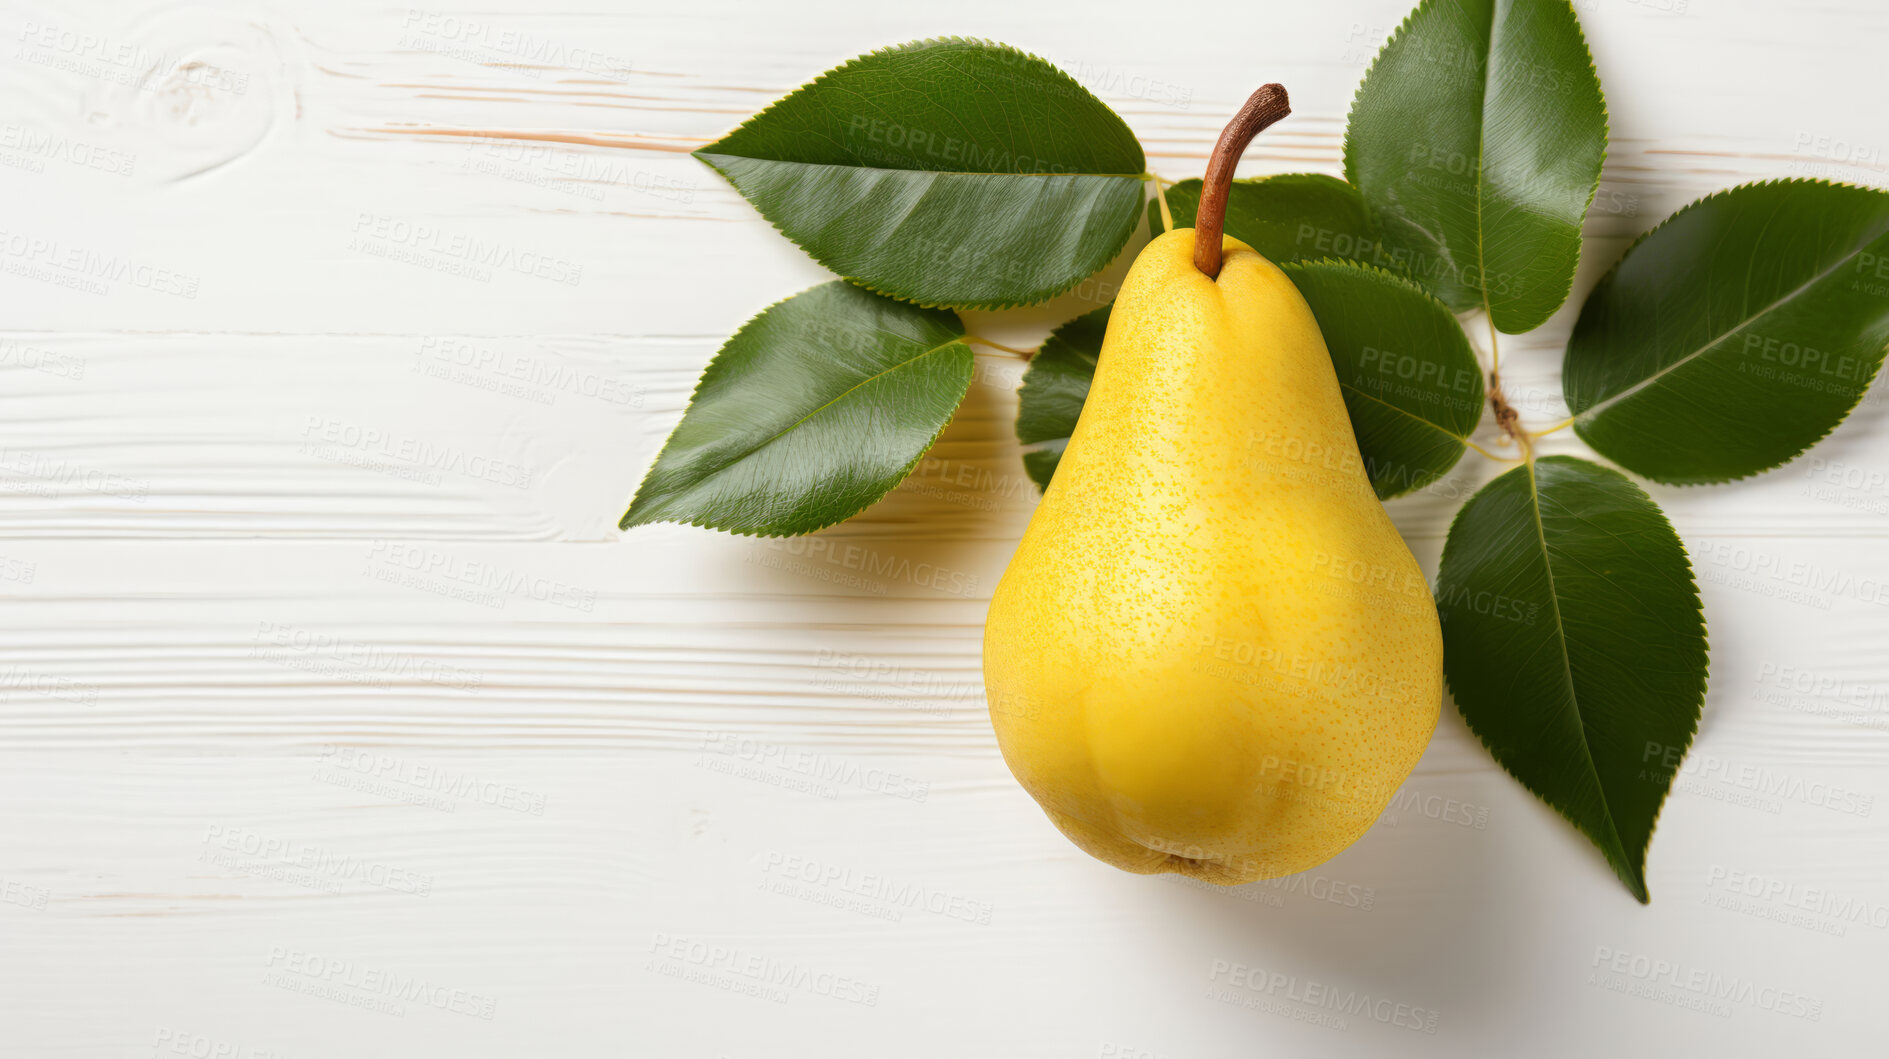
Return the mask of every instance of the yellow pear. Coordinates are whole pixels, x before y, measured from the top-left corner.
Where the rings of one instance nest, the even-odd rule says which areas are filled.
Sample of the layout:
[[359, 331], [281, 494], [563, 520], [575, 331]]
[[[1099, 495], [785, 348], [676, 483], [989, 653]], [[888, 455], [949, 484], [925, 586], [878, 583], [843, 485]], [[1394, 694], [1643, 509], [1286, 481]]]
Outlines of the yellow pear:
[[1150, 242], [1135, 261], [1115, 302], [1089, 396], [1050, 485], [993, 597], [985, 633], [984, 670], [991, 716], [1004, 758], [1017, 779], [1072, 842], [1099, 859], [1135, 873], [1176, 872], [1227, 885], [1299, 872], [1335, 856], [1368, 830], [1419, 759], [1433, 731], [1442, 697], [1442, 641], [1435, 608], [1421, 570], [1371, 490], [1318, 322], [1288, 277], [1246, 244], [1219, 235], [1211, 166], [1199, 224], [1221, 253], [1197, 253], [1196, 229], [1171, 230]]

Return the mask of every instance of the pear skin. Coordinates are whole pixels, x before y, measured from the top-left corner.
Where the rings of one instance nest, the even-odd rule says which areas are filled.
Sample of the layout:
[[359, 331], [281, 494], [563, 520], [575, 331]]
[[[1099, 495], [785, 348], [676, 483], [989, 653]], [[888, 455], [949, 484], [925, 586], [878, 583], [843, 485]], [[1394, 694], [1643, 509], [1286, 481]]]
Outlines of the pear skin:
[[1368, 830], [1419, 759], [1435, 727], [1442, 695], [1442, 638], [1426, 579], [1369, 484], [1329, 355], [1311, 310], [1285, 274], [1243, 242], [1225, 237], [1219, 277], [1211, 279], [1193, 264], [1195, 230], [1177, 228], [1152, 240], [1134, 262], [1115, 304], [1089, 395], [1050, 485], [993, 597], [985, 633], [984, 670], [991, 717], [1006, 764], [1064, 834], [1090, 855], [1131, 872], [1176, 872], [1227, 885], [1296, 873], [1325, 862]]

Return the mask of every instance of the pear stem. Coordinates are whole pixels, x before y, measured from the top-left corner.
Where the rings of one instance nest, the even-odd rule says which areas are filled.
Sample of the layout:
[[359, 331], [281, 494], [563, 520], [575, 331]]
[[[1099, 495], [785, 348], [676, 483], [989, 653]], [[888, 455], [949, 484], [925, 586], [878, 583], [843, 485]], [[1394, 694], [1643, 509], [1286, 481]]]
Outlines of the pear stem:
[[1258, 88], [1225, 127], [1210, 158], [1197, 211], [1194, 262], [1197, 269], [1210, 278], [1217, 278], [1222, 264], [1222, 237], [1230, 187], [1240, 156], [1258, 133], [1290, 113], [1288, 95], [1282, 84], [1272, 83]]

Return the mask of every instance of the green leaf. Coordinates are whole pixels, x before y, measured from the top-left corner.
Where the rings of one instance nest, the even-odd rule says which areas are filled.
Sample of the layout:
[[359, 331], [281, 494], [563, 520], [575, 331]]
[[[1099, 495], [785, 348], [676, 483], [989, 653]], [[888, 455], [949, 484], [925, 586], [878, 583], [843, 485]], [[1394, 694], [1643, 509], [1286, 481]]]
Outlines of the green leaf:
[[1594, 449], [1632, 471], [1662, 482], [1693, 485], [1748, 476], [1789, 461], [1833, 430], [1862, 398], [1882, 364], [1889, 341], [1889, 192], [1806, 180], [1791, 180], [1741, 186], [1688, 205], [1640, 239], [1590, 293], [1573, 332], [1563, 364], [1564, 388], [1577, 433]]
[[1466, 722], [1502, 766], [1589, 837], [1639, 901], [1649, 900], [1643, 867], [1655, 820], [1699, 721], [1707, 670], [1707, 645], [1699, 598], [1683, 546], [1657, 505], [1625, 475], [1581, 459], [1560, 456], [1538, 459], [1494, 479], [1465, 505], [1451, 526], [1439, 569], [1437, 596], [1445, 643], [1445, 673]]
[[725, 176], [767, 219], [825, 266], [861, 286], [922, 304], [967, 308], [996, 308], [1044, 301], [1103, 268], [1123, 248], [1139, 217], [1145, 161], [1140, 144], [1119, 117], [1072, 78], [1042, 60], [1004, 45], [957, 37], [908, 43], [858, 57], [780, 100], [719, 141], [694, 153]]
[[[1291, 263], [1286, 269], [1319, 320], [1373, 487], [1382, 499], [1428, 485], [1457, 462], [1481, 415], [1483, 385], [1474, 355], [1456, 319], [1444, 305], [1409, 282], [1379, 269], [1346, 262]], [[1110, 311], [1104, 308], [1074, 319], [1056, 330], [1031, 361], [1020, 392], [1017, 431], [1029, 475], [1044, 489], [1077, 422], [1102, 346]]]
[[[1364, 205], [1356, 190], [1342, 180], [1319, 174], [1284, 174], [1234, 182], [1230, 185], [1224, 232], [1244, 242], [1277, 265], [1303, 259], [1334, 257], [1392, 267], [1369, 223]], [[1187, 228], [1195, 224], [1203, 180], [1195, 178], [1167, 187], [1165, 192], [1176, 227]], [[1158, 236], [1165, 230], [1156, 200], [1148, 206], [1151, 233]]]
[[1023, 455], [1026, 471], [1040, 489], [1047, 489], [1064, 448], [1074, 429], [1087, 395], [1102, 345], [1112, 306], [1106, 306], [1073, 319], [1056, 329], [1032, 357], [1023, 377], [1016, 430], [1019, 441], [1028, 448]]
[[1314, 312], [1334, 364], [1359, 447], [1377, 496], [1385, 499], [1418, 489], [1436, 480], [1461, 458], [1482, 414], [1484, 387], [1478, 363], [1456, 317], [1438, 300], [1409, 281], [1377, 268], [1346, 262], [1296, 262], [1284, 268]]
[[708, 366], [680, 423], [640, 487], [619, 527], [676, 521], [743, 534], [781, 537], [811, 532], [850, 518], [896, 486], [931, 446], [968, 390], [974, 358], [954, 313], [905, 305], [835, 280], [777, 303], [748, 322], [725, 344]]
[[1579, 255], [1582, 219], [1597, 188], [1607, 140], [1605, 101], [1569, 0], [1424, 0], [1381, 50], [1354, 99], [1345, 140], [1345, 174], [1361, 193], [1397, 270], [1420, 280], [1458, 312], [1487, 305], [1497, 327], [1508, 334], [1532, 330], [1553, 314], [1569, 294]]

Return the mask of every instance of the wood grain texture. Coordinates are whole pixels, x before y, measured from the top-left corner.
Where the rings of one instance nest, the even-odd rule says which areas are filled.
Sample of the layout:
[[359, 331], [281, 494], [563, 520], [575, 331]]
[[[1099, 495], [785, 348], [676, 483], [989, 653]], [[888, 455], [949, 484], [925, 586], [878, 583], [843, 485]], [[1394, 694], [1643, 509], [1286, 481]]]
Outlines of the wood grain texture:
[[[1410, 784], [1367, 838], [1315, 873], [1227, 892], [1113, 872], [1072, 849], [1007, 775], [984, 717], [978, 653], [986, 601], [1036, 501], [1011, 432], [1021, 363], [985, 348], [963, 410], [913, 477], [865, 515], [809, 539], [769, 543], [671, 526], [612, 528], [721, 339], [769, 303], [828, 278], [687, 153], [845, 57], [917, 36], [975, 32], [1058, 62], [1120, 111], [1166, 178], [1197, 176], [1227, 115], [1263, 80], [1288, 85], [1296, 113], [1254, 144], [1240, 173], [1338, 172], [1345, 110], [1369, 59], [1406, 13], [1402, 0], [1166, 7], [996, 3], [857, 6], [713, 0], [685, 7], [581, 0], [474, 10], [306, 4], [29, 3], [0, 6], [0, 296], [0, 946], [0, 1027], [8, 1053], [34, 1056], [1035, 1055], [1116, 1057], [1869, 1053], [1878, 1040], [1889, 918], [1883, 831], [1889, 785], [1889, 489], [1882, 386], [1810, 457], [1727, 489], [1652, 489], [1689, 545], [1711, 625], [1713, 673], [1702, 729], [1651, 847], [1652, 907], [1638, 908], [1581, 839], [1492, 764], [1450, 709]], [[1708, 190], [1777, 175], [1889, 183], [1878, 79], [1889, 14], [1870, 4], [1576, 0], [1609, 99], [1612, 142], [1572, 303], [1537, 333], [1503, 341], [1504, 386], [1528, 423], [1560, 420], [1559, 356], [1580, 297], [1638, 232]], [[1502, 468], [1477, 456], [1390, 511], [1428, 572], [1456, 506]], [[1111, 298], [1128, 259], [1046, 307], [966, 317], [975, 333], [1021, 346]], [[1214, 20], [1212, 39], [1168, 30]], [[1583, 452], [1565, 430], [1545, 450]]]

